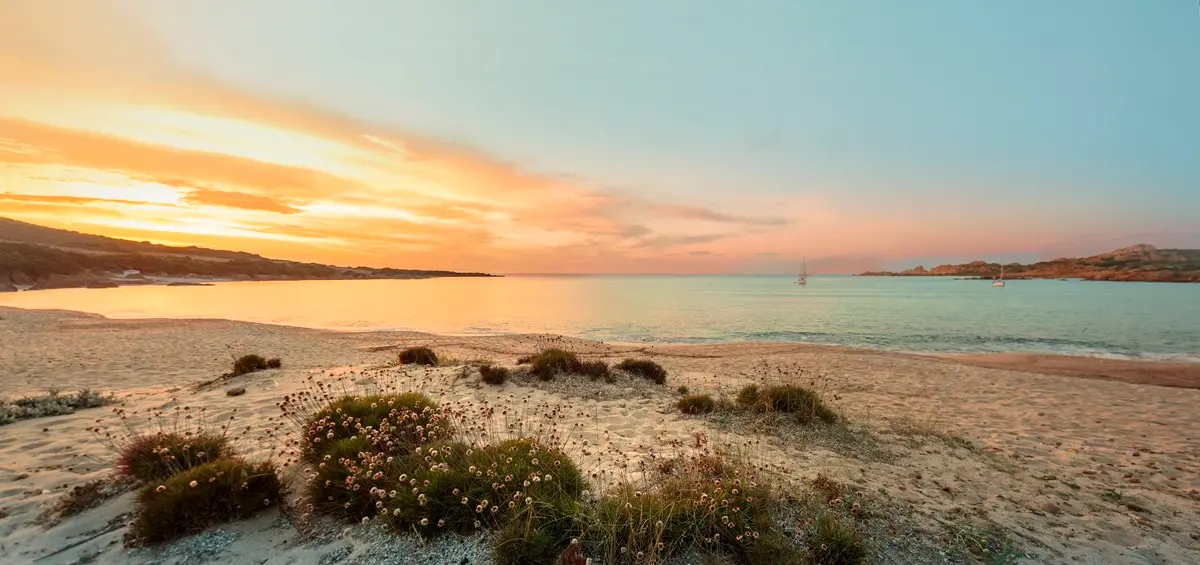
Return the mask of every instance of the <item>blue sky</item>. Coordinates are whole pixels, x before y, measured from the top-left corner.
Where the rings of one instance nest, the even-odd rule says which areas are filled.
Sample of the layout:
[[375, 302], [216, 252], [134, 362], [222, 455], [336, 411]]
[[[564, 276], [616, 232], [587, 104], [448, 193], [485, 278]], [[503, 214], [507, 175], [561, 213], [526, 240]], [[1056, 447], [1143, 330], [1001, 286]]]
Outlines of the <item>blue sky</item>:
[[[577, 183], [595, 191], [629, 193], [751, 214], [786, 208], [794, 226], [854, 217], [905, 231], [958, 217], [944, 232], [911, 237], [906, 245], [873, 252], [887, 261], [1002, 253], [1028, 256], [1095, 252], [1136, 241], [1200, 247], [1200, 12], [1194, 3], [1171, 1], [755, 1], [510, 1], [121, 0], [177, 59], [227, 84], [258, 95], [303, 102], [362, 121], [467, 147], [514, 168]], [[871, 256], [866, 244], [833, 251], [848, 256]], [[961, 245], [928, 249], [938, 237], [965, 240]], [[961, 233], [974, 226], [992, 236]]]

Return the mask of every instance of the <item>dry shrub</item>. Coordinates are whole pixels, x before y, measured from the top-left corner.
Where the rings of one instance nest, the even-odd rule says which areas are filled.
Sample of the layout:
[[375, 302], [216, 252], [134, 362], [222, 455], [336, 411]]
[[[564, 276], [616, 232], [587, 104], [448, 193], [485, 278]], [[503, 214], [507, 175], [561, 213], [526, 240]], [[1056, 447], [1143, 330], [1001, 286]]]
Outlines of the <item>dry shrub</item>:
[[551, 348], [538, 352], [530, 361], [530, 372], [540, 380], [549, 381], [561, 374], [577, 374], [582, 372], [583, 364], [575, 353], [555, 348]]
[[582, 362], [577, 373], [586, 376], [592, 380], [598, 380], [602, 378], [610, 381], [611, 375], [610, 369], [607, 363], [601, 360], [590, 361]]
[[269, 364], [267, 359], [260, 355], [254, 354], [249, 354], [241, 357], [235, 360], [232, 371], [232, 376], [238, 376], [248, 374], [253, 372], [265, 370], [269, 368]]
[[267, 367], [271, 369], [278, 369], [282, 367], [282, 360], [279, 358], [272, 358], [267, 360]]
[[505, 383], [509, 375], [508, 369], [504, 367], [494, 366], [490, 364], [484, 364], [479, 367], [482, 381], [487, 384], [498, 385]]
[[74, 486], [55, 502], [55, 504], [40, 515], [35, 522], [47, 527], [53, 526], [65, 518], [71, 517], [101, 505], [105, 502], [128, 491], [134, 484], [130, 481], [114, 481], [103, 479], [98, 479], [83, 484]]
[[681, 413], [693, 415], [712, 413], [716, 408], [716, 402], [708, 394], [691, 394], [679, 399], [677, 406]]
[[625, 359], [620, 364], [616, 365], [616, 369], [632, 374], [651, 381], [657, 384], [665, 384], [667, 373], [663, 367], [655, 362], [650, 360]]
[[253, 464], [234, 459], [221, 459], [179, 473], [161, 484], [148, 484], [139, 492], [136, 503], [136, 516], [130, 527], [129, 538], [134, 544], [148, 544], [164, 542], [181, 536], [201, 531], [213, 525], [249, 517], [261, 510], [280, 503], [284, 490], [274, 465], [268, 462]]
[[119, 449], [116, 462], [118, 473], [143, 483], [163, 480], [182, 471], [233, 455], [228, 437], [222, 434], [199, 430], [189, 433], [167, 432], [154, 432], [133, 437]]
[[423, 346], [404, 349], [400, 354], [399, 359], [400, 363], [405, 365], [414, 364], [428, 366], [436, 366], [438, 363], [438, 356], [431, 348]]

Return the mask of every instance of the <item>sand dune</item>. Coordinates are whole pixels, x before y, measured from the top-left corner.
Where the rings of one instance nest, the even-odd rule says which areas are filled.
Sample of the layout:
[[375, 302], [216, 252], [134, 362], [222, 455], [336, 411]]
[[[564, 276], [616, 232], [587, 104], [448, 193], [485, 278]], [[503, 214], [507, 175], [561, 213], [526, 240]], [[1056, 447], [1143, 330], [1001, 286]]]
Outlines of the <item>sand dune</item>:
[[[667, 386], [618, 387], [557, 382], [546, 386], [514, 381], [499, 387], [482, 386], [455, 366], [416, 372], [388, 366], [400, 346], [429, 343], [444, 355], [465, 359], [486, 358], [509, 366], [538, 343], [532, 336], [442, 337], [411, 333], [341, 333], [223, 321], [173, 320], [118, 321], [87, 314], [0, 308], [0, 396], [89, 387], [117, 393], [128, 411], [179, 405], [204, 406], [215, 421], [233, 414], [258, 437], [274, 424], [281, 396], [300, 390], [306, 378], [372, 369], [447, 400], [567, 405], [583, 436], [622, 455], [631, 469], [670, 442], [718, 441], [755, 446], [756, 456], [780, 472], [780, 480], [798, 485], [820, 473], [874, 494], [930, 543], [990, 528], [1007, 531], [1039, 563], [1200, 563], [1200, 390], [1124, 382], [1131, 372], [1153, 376], [1169, 370], [1156, 365], [1005, 360], [994, 369], [979, 361], [791, 344], [742, 344], [654, 347], [615, 346], [571, 340], [570, 347], [588, 356], [616, 360], [631, 352], [656, 359], [671, 373]], [[112, 454], [87, 431], [97, 420], [111, 422], [112, 412], [102, 408], [0, 426], [0, 563], [69, 563], [87, 555], [97, 563], [185, 563], [203, 557], [236, 563], [389, 562], [371, 557], [383, 543], [392, 555], [429, 556], [486, 553], [479, 538], [449, 539], [424, 547], [389, 537], [372, 526], [298, 533], [292, 517], [274, 513], [158, 549], [127, 549], [120, 543], [132, 496], [127, 494], [48, 529], [34, 521], [71, 487], [110, 474]], [[783, 377], [808, 381], [848, 415], [855, 442], [811, 435], [761, 434], [733, 425], [682, 416], [672, 409], [676, 387], [733, 395], [744, 384]], [[226, 372], [232, 355], [248, 352], [283, 357], [285, 368], [246, 376], [199, 392], [191, 385]], [[925, 562], [919, 555], [889, 554], [890, 540], [876, 548], [877, 560], [896, 563]], [[281, 443], [251, 438], [241, 446], [251, 456], [266, 456]], [[1109, 379], [1084, 379], [1045, 373], [1106, 375]], [[244, 396], [226, 396], [227, 386], [246, 387]]]

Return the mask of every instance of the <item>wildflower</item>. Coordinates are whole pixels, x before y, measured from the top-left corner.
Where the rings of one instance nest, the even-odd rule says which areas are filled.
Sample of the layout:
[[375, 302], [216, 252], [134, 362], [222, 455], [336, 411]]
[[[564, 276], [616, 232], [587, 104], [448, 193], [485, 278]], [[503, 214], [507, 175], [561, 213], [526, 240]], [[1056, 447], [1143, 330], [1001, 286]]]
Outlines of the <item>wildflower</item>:
[[364, 516], [361, 521], [362, 524], [368, 524], [369, 522], [369, 517]]
[[167, 487], [164, 485], [159, 485], [155, 490], [160, 493], [166, 491]]
[[189, 487], [194, 488], [195, 488], [198, 486], [198, 482], [194, 480], [189, 483]]
[[427, 526], [429, 522], [428, 518], [422, 518], [420, 522], [420, 525], [423, 526]]

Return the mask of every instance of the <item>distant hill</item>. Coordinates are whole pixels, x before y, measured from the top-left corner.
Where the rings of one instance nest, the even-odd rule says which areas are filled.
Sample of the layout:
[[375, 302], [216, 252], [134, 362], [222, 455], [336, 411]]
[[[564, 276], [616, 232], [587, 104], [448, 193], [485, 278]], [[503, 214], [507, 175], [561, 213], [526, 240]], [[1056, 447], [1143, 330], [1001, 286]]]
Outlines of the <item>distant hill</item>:
[[[1200, 249], [1159, 249], [1150, 245], [1140, 244], [1085, 258], [1062, 258], [1025, 265], [1014, 263], [1004, 264], [1005, 278], [1024, 279], [1078, 278], [1091, 280], [1161, 282], [1200, 282]], [[900, 272], [865, 272], [858, 276], [952, 276], [990, 279], [1000, 274], [1001, 264], [981, 261], [974, 261], [969, 263], [956, 265], [940, 265], [927, 271], [923, 266]]]
[[[26, 287], [30, 289], [116, 286], [124, 284], [153, 284], [155, 276], [176, 279], [285, 280], [334, 279], [405, 279], [447, 277], [486, 277], [492, 275], [448, 271], [334, 266], [270, 259], [249, 253], [192, 247], [176, 247], [118, 239], [51, 228], [0, 217], [0, 291]], [[138, 271], [137, 275], [125, 276], [127, 271]]]

